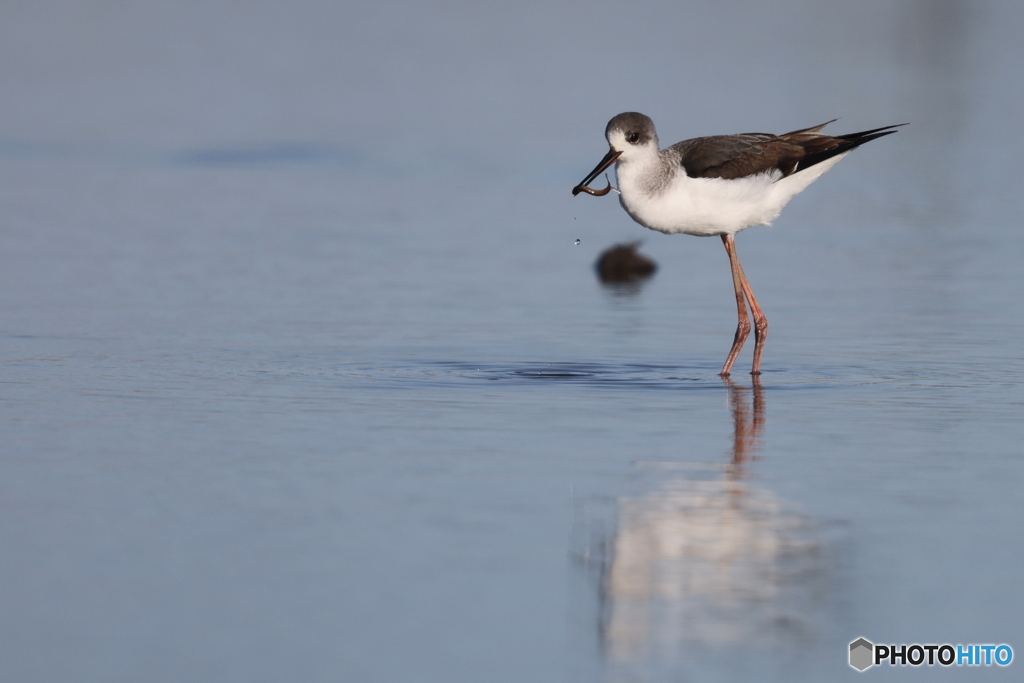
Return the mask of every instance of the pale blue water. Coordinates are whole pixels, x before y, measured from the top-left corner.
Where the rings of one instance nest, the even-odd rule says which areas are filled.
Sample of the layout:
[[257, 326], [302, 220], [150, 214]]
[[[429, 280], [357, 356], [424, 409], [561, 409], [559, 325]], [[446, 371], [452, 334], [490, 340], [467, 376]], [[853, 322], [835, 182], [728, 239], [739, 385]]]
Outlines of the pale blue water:
[[[860, 675], [847, 665], [848, 643], [861, 636], [878, 643], [1007, 643], [1024, 656], [1020, 614], [1023, 496], [1021, 141], [1011, 130], [1024, 112], [1019, 8], [1001, 3], [877, 2], [844, 7], [789, 1], [766, 13], [760, 5], [374, 5], [206, 3], [155, 8], [34, 3], [0, 10], [0, 421], [0, 668], [10, 681], [735, 681], [903, 680], [910, 672], [882, 666]], [[719, 241], [651, 233], [632, 223], [612, 198], [571, 197], [570, 190], [603, 154], [606, 119], [627, 108], [651, 114], [665, 144], [690, 136], [747, 130], [786, 131], [840, 116], [837, 133], [908, 121], [911, 125], [854, 153], [794, 201], [774, 226], [753, 228], [737, 239], [745, 270], [771, 322], [760, 387], [751, 385], [748, 347], [729, 385], [717, 376], [736, 324], [727, 260]], [[639, 239], [661, 269], [640, 288], [605, 288], [591, 271], [596, 255], [612, 242]], [[1020, 663], [1008, 667], [949, 667], [915, 673], [945, 680], [1012, 679]]]

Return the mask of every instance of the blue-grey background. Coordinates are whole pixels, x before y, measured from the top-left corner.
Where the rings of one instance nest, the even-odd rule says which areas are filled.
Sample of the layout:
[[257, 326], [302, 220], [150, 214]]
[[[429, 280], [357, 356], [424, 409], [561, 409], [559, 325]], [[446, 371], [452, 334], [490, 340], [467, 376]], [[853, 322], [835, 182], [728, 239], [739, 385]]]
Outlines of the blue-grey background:
[[[1021, 657], [1022, 494], [1022, 153], [1024, 7], [1012, 1], [562, 2], [33, 2], [4, 2], [0, 18], [0, 678], [12, 681], [738, 681], [902, 680], [908, 672], [881, 666], [860, 675], [846, 664], [848, 643], [1009, 643]], [[740, 234], [738, 252], [771, 324], [760, 391], [751, 386], [747, 348], [730, 387], [717, 376], [736, 323], [728, 265], [719, 240], [658, 235], [633, 224], [613, 199], [569, 194], [605, 152], [604, 123], [624, 109], [652, 115], [664, 145], [692, 136], [747, 131], [783, 132], [838, 117], [835, 133], [910, 121], [899, 133], [859, 149], [794, 201], [775, 224]], [[640, 239], [661, 270], [641, 288], [609, 289], [597, 283], [591, 263], [612, 242]], [[1009, 666], [918, 670], [938, 680], [1012, 680], [1022, 663]]]

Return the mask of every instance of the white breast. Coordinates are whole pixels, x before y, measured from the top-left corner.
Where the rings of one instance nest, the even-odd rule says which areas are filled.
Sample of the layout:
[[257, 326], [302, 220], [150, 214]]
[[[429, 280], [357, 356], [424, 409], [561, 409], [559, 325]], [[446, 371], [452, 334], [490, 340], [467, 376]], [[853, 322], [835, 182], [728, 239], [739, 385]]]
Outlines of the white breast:
[[727, 180], [712, 178], [690, 178], [677, 166], [670, 182], [665, 183], [664, 170], [653, 165], [619, 164], [616, 170], [621, 205], [634, 220], [648, 228], [666, 233], [681, 233], [704, 236], [732, 234], [752, 226], [771, 223], [791, 198], [800, 192], [846, 155], [842, 154], [780, 180], [778, 172]]

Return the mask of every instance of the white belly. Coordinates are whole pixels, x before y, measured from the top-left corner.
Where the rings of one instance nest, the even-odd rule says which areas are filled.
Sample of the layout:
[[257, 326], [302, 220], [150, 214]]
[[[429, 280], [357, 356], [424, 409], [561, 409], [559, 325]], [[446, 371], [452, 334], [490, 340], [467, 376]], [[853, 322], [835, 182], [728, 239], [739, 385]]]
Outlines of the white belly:
[[677, 175], [670, 184], [653, 193], [644, 190], [645, 178], [631, 174], [628, 167], [616, 169], [622, 206], [633, 219], [645, 227], [665, 233], [681, 233], [703, 236], [732, 234], [752, 226], [771, 223], [791, 199], [846, 155], [842, 154], [785, 178], [778, 179], [778, 173], [764, 174], [729, 180], [713, 178], [691, 178], [682, 173]]

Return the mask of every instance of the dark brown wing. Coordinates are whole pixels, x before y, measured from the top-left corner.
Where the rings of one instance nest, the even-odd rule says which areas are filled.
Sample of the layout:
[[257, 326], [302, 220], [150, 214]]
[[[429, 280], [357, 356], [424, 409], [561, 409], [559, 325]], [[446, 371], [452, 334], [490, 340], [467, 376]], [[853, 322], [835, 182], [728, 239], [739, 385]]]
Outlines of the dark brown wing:
[[895, 132], [891, 126], [834, 137], [819, 133], [830, 121], [824, 124], [787, 133], [779, 136], [757, 133], [697, 138], [678, 143], [670, 148], [680, 155], [680, 162], [689, 177], [732, 179], [776, 171], [785, 177], [857, 147], [869, 141]]
[[680, 153], [680, 162], [689, 177], [733, 179], [778, 170], [784, 175], [791, 174], [804, 154], [802, 148], [778, 136], [754, 133], [748, 134], [699, 138], [682, 142], [673, 147]]

